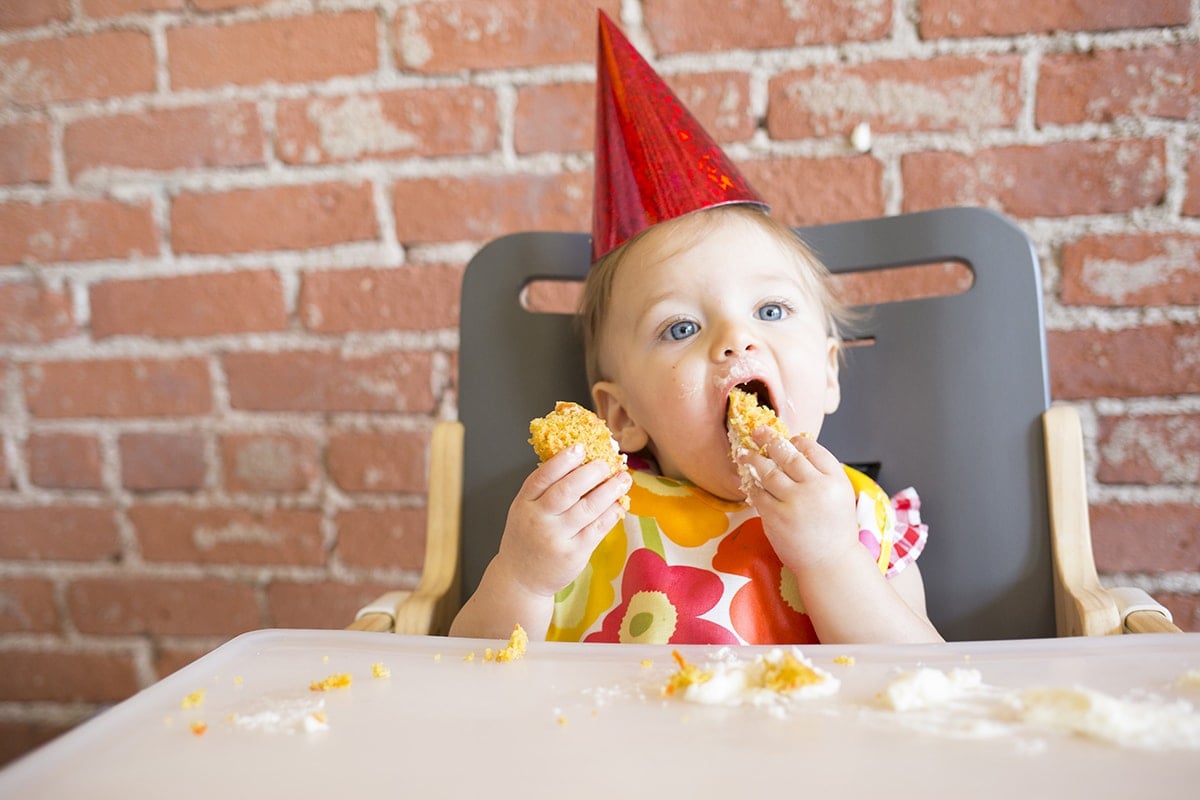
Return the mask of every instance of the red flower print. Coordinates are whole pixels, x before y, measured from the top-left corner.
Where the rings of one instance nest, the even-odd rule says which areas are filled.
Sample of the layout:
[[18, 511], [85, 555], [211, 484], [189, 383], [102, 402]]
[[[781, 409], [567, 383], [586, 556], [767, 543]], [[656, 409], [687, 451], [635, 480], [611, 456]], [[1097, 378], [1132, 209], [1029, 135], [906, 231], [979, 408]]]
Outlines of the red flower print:
[[763, 531], [761, 519], [756, 516], [747, 520], [722, 541], [713, 559], [713, 567], [722, 572], [744, 576], [751, 580], [736, 592], [731, 602], [730, 615], [734, 629], [749, 644], [794, 644], [815, 643], [819, 642], [809, 616], [804, 612], [793, 573], [783, 565]]
[[705, 570], [687, 566], [669, 566], [660, 555], [642, 547], [631, 554], [626, 563], [621, 590], [622, 602], [607, 615], [601, 629], [586, 637], [584, 641], [670, 644], [737, 644], [736, 638], [722, 626], [698, 617], [712, 608], [721, 598], [723, 585], [719, 577]]

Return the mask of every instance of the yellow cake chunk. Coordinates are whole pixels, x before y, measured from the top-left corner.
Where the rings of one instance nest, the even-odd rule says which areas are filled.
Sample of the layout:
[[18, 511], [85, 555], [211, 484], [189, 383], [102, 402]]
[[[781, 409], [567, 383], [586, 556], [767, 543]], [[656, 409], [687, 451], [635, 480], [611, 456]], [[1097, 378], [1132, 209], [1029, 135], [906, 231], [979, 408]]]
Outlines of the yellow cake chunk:
[[[599, 460], [608, 463], [611, 475], [626, 469], [626, 455], [620, 452], [618, 445], [606, 423], [593, 412], [574, 402], [559, 401], [552, 412], [543, 417], [533, 419], [530, 423], [530, 443], [541, 461], [546, 461], [558, 453], [576, 443], [583, 445], [585, 454], [585, 462]], [[627, 495], [619, 500], [624, 509], [629, 509], [629, 500]]]
[[768, 427], [786, 439], [791, 437], [784, 422], [780, 420], [771, 408], [760, 405], [756, 396], [739, 388], [734, 388], [729, 395], [727, 412], [728, 432], [731, 449], [734, 456], [741, 450], [756, 450], [765, 456], [765, 448], [758, 447], [753, 438], [753, 431], [760, 427]]

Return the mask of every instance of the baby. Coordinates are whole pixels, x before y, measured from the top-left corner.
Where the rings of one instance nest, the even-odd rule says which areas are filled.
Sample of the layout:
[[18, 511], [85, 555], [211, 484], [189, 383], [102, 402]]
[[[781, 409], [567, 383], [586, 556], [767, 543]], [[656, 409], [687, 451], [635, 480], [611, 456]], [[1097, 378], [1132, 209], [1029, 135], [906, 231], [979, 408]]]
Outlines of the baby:
[[[915, 561], [926, 540], [913, 494], [890, 499], [867, 477], [845, 467], [817, 441], [824, 417], [839, 406], [839, 323], [845, 313], [830, 291], [827, 271], [790, 229], [769, 217], [755, 196], [711, 200], [711, 151], [693, 208], [648, 219], [629, 236], [594, 230], [600, 251], [588, 277], [580, 312], [593, 404], [630, 460], [631, 471], [612, 474], [605, 462], [586, 462], [581, 448], [568, 448], [533, 470], [511, 505], [498, 552], [452, 626], [451, 634], [503, 638], [517, 621], [535, 638], [660, 643], [753, 643], [941, 640], [925, 614], [923, 585]], [[789, 431], [803, 432], [789, 439], [763, 426], [754, 432], [755, 447], [730, 449], [726, 420], [729, 394], [739, 386], [773, 409]], [[601, 17], [601, 59], [620, 33]], [[677, 204], [680, 190], [673, 185], [664, 204]], [[628, 493], [632, 504], [627, 515], [618, 501]], [[730, 164], [717, 170], [739, 179]]]

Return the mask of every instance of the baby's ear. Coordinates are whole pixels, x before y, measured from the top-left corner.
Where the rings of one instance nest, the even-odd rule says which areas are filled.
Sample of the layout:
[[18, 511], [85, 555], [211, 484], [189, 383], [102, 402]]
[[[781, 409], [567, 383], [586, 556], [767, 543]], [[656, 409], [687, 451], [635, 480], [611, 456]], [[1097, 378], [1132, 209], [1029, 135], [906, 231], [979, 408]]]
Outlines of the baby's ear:
[[623, 395], [619, 386], [611, 381], [600, 381], [593, 385], [592, 390], [593, 402], [597, 413], [607, 424], [622, 451], [628, 453], [636, 453], [645, 448], [648, 443], [648, 436], [638, 423], [631, 417], [623, 401]]
[[841, 395], [839, 375], [840, 354], [840, 344], [834, 337], [829, 337], [827, 345], [827, 360], [825, 372], [827, 382], [825, 396], [825, 414], [831, 414], [836, 411], [840, 404]]

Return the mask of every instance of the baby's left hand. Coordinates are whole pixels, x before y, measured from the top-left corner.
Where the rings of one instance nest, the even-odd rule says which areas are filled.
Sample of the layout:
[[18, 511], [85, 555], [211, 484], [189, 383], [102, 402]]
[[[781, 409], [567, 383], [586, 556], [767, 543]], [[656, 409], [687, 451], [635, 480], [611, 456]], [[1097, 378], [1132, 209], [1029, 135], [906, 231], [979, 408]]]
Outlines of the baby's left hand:
[[763, 427], [754, 432], [755, 441], [766, 446], [767, 456], [754, 452], [743, 452], [738, 461], [751, 467], [759, 478], [749, 490], [749, 500], [761, 515], [764, 531], [783, 563], [795, 571], [815, 566], [844, 554], [847, 549], [858, 545], [854, 490], [840, 462], [812, 437], [797, 436], [789, 441]]

